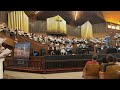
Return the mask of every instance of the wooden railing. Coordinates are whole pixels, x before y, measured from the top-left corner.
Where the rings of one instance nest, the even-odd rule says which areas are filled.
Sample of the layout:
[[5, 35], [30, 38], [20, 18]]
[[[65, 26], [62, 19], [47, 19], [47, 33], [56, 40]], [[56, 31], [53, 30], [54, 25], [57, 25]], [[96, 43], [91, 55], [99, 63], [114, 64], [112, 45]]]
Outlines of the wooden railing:
[[46, 53], [47, 56], [48, 54], [48, 45], [46, 44], [42, 44], [33, 40], [29, 39], [28, 37], [18, 36], [18, 42], [30, 42], [31, 46], [31, 53], [33, 53], [33, 51], [38, 51], [40, 54], [41, 56], [41, 49], [45, 49]]
[[37, 59], [37, 61], [29, 60], [21, 60], [23, 61], [19, 60], [5, 60], [4, 67], [6, 69], [10, 68], [13, 69], [20, 68], [24, 70], [24, 69], [37, 70], [44, 70], [44, 66], [42, 65], [44, 65], [42, 61], [38, 61]]
[[[37, 58], [35, 57], [31, 57], [30, 60], [13, 60], [15, 59], [11, 60], [5, 60], [5, 69], [19, 70], [24, 71], [31, 71], [36, 72], [37, 69], [37, 72], [45, 72], [43, 73], [51, 72], [66, 71], [79, 71], [83, 69], [85, 65], [88, 60], [91, 60], [91, 55], [86, 55], [86, 57], [84, 57], [84, 55], [76, 55], [71, 56], [38, 56]], [[102, 59], [102, 58], [107, 55], [98, 55], [99, 60], [98, 61], [100, 64]], [[120, 55], [118, 54], [114, 55], [119, 58]]]
[[45, 72], [44, 73], [50, 72], [63, 71], [71, 71], [75, 70], [74, 71], [78, 70], [82, 70], [85, 64], [86, 64], [86, 60], [70, 60], [72, 61], [66, 60], [61, 60], [51, 61], [53, 60], [47, 61], [43, 61], [45, 62], [38, 60], [25, 60], [21, 61], [17, 60], [5, 60], [4, 67], [5, 69], [10, 70], [26, 71], [33, 71], [33, 72], [37, 70], [37, 72], [43, 72], [41, 73]]
[[[37, 51], [41, 54], [39, 55], [42, 55], [41, 50], [41, 49], [45, 49], [46, 53], [47, 56], [48, 54], [48, 45], [46, 44], [42, 44], [33, 40], [32, 40], [27, 37], [22, 36], [18, 35], [17, 40], [18, 38], [18, 42], [30, 42], [31, 46], [31, 54], [33, 54], [33, 51]], [[7, 38], [7, 40], [5, 42], [6, 44], [14, 47], [15, 45], [15, 39], [14, 35], [12, 36], [8, 36], [4, 33], [6, 32], [0, 32], [0, 37], [3, 38]]]
[[88, 60], [82, 59], [80, 60], [53, 60], [45, 61], [45, 69], [69, 69], [67, 68], [71, 69], [74, 68], [78, 68], [83, 69], [83, 68], [85, 65], [87, 61]]

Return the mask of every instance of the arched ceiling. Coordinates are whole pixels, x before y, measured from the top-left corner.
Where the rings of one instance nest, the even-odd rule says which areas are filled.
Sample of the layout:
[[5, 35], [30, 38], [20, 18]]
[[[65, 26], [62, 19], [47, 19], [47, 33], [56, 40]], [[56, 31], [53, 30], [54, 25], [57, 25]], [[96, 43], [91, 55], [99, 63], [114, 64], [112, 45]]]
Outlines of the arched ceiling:
[[25, 11], [25, 13], [30, 17], [28, 18], [40, 20], [45, 20], [50, 17], [57, 16], [55, 15], [60, 15], [67, 23], [68, 24], [74, 25], [78, 26], [83, 24], [84, 23], [89, 20], [92, 24], [94, 24], [106, 22], [110, 22], [118, 24], [120, 24], [120, 11]]

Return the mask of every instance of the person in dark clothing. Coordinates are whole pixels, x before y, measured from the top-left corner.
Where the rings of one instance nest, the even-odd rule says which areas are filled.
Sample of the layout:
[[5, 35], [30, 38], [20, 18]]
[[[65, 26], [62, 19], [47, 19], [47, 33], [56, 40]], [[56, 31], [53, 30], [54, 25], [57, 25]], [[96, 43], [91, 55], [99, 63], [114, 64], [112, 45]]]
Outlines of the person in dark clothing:
[[105, 72], [107, 67], [107, 66], [114, 65], [115, 65], [114, 60], [114, 56], [112, 54], [108, 54], [110, 55], [107, 55], [106, 60], [109, 62], [107, 63], [103, 66], [103, 72]]
[[56, 56], [56, 51], [57, 51], [55, 46], [54, 45], [54, 50], [53, 51]]
[[18, 30], [16, 28], [15, 33], [15, 38], [19, 37], [18, 36]]
[[117, 57], [114, 56], [114, 64], [119, 65], [120, 65], [120, 62], [119, 62]]
[[102, 58], [102, 61], [100, 65], [100, 71], [104, 71], [103, 70], [104, 65], [108, 63], [107, 59], [106, 61], [106, 56]]
[[106, 61], [106, 56], [102, 58], [102, 63], [108, 63], [107, 59]]

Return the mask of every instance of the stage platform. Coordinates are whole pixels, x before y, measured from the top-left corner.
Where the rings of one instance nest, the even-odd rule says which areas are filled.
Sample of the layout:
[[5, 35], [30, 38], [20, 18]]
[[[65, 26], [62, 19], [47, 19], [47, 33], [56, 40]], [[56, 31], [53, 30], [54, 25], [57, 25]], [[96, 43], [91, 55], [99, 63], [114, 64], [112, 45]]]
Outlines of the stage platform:
[[4, 79], [83, 79], [82, 76], [82, 72], [81, 71], [75, 72], [71, 72], [57, 73], [44, 74], [36, 73], [31, 73], [29, 72], [30, 73], [26, 72], [13, 71], [5, 70], [4, 75]]
[[59, 69], [51, 69], [41, 70], [36, 68], [36, 69], [31, 67], [31, 68], [17, 67], [15, 67], [11, 66], [13, 67], [8, 67], [4, 68], [7, 70], [14, 71], [26, 72], [37, 73], [45, 74], [52, 73], [58, 73], [71, 72], [75, 72], [82, 71], [83, 68], [69, 68], [61, 69], [63, 68]]
[[[42, 73], [52, 73], [65, 72], [78, 71], [82, 71], [85, 65], [88, 60], [91, 60], [93, 55], [91, 54], [85, 55], [85, 54], [83, 55], [61, 55], [45, 56], [38, 56], [37, 55], [36, 60], [23, 60], [22, 63], [18, 63], [20, 62], [17, 60], [5, 60], [5, 64], [4, 66], [6, 70], [10, 70], [21, 71], [27, 72]], [[106, 56], [108, 54], [98, 54], [98, 62], [101, 63], [102, 58]], [[117, 54], [112, 54], [117, 57], [120, 62], [120, 54], [116, 53]]]

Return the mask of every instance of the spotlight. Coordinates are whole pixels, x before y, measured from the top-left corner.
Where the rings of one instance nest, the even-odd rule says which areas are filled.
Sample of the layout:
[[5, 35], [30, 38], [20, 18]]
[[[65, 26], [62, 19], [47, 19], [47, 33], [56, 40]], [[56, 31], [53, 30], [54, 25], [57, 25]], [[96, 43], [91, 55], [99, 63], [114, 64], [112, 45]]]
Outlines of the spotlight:
[[40, 11], [35, 11], [35, 14], [38, 14], [39, 12]]

